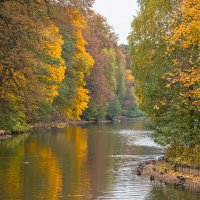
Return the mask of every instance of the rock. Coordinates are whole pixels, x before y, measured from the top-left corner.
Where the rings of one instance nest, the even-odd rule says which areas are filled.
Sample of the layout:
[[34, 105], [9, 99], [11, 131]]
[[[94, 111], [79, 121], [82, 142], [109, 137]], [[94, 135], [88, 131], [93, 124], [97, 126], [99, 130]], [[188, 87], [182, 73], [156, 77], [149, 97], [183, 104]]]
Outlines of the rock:
[[161, 184], [162, 182], [163, 184], [163, 180], [162, 179], [159, 180]]
[[141, 176], [142, 172], [138, 169], [137, 168], [136, 174], [137, 176]]
[[185, 182], [186, 179], [182, 176], [177, 176], [177, 177], [180, 181]]
[[184, 183], [179, 183], [177, 184], [178, 188], [179, 189], [184, 190], [185, 188], [185, 187]]
[[152, 163], [150, 161], [146, 161], [145, 164], [148, 165]]
[[159, 162], [160, 161], [163, 161], [164, 160], [164, 156], [161, 156], [157, 158]]
[[156, 168], [152, 167], [154, 168], [152, 168], [154, 172], [156, 172]]
[[140, 163], [139, 165], [138, 163], [138, 167], [144, 167], [144, 163]]
[[152, 160], [152, 164], [156, 164], [156, 160]]
[[155, 178], [152, 174], [150, 177], [150, 181], [155, 181]]

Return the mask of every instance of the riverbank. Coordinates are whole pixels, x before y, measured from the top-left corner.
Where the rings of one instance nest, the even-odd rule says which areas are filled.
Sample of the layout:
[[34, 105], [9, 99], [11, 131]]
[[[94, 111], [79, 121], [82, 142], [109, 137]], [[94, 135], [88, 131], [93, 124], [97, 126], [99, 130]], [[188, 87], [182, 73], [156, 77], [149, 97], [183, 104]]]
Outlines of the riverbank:
[[9, 134], [5, 135], [0, 135], [0, 140], [6, 140], [12, 138], [13, 136]]
[[12, 138], [12, 133], [10, 131], [0, 130], [0, 140], [4, 140]]
[[43, 123], [38, 123], [31, 125], [31, 128], [43, 128], [47, 129], [54, 128], [63, 128], [73, 126], [78, 126], [88, 124], [101, 124], [112, 123], [116, 121], [108, 120], [102, 120], [100, 121], [73, 121], [59, 122]]
[[154, 161], [149, 161], [139, 164], [136, 170], [136, 174], [139, 176], [148, 176], [151, 182], [157, 182], [165, 184], [173, 184], [177, 186], [177, 188], [182, 189], [186, 189], [194, 191], [200, 191], [200, 176], [191, 175], [185, 174], [183, 174], [179, 172], [174, 171], [172, 167], [168, 163], [163, 160], [157, 160], [159, 161], [152, 160]]
[[[73, 126], [79, 126], [87, 124], [106, 124], [116, 122], [116, 121], [108, 120], [103, 120], [99, 121], [72, 121], [60, 122], [42, 123], [37, 123], [29, 125], [30, 129], [44, 129], [59, 128], [63, 128]], [[25, 132], [23, 131], [14, 132], [10, 131], [0, 130], [0, 141], [2, 140], [6, 140], [11, 138], [18, 134]], [[117, 121], [118, 123], [120, 120]]]

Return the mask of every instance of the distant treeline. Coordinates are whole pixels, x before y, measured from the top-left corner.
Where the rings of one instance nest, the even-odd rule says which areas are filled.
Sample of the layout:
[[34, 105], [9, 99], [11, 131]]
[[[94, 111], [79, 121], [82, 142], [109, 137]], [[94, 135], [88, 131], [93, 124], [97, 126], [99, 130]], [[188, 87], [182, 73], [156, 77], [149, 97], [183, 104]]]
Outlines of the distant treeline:
[[94, 120], [113, 119], [118, 117], [122, 114], [128, 116], [133, 116], [139, 114], [135, 108], [133, 94], [134, 79], [129, 68], [128, 46], [124, 45], [119, 46], [117, 43], [117, 37], [103, 17], [92, 10], [93, 0], [87, 0], [83, 1], [79, 0], [12, 0], [2, 0], [0, 3], [0, 129], [17, 131], [27, 129], [29, 124], [40, 122], [44, 122], [74, 120], [79, 120], [82, 118], [88, 120]]

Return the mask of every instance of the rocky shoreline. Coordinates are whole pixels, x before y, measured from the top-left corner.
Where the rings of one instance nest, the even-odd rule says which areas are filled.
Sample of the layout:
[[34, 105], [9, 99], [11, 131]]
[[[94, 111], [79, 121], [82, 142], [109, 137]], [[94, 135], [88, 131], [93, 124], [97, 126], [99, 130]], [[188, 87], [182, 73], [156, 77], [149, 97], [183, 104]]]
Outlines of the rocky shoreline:
[[172, 184], [176, 185], [178, 189], [186, 189], [194, 191], [200, 191], [200, 176], [189, 175], [187, 174], [183, 174], [179, 172], [177, 172], [166, 162], [162, 159], [158, 160], [154, 160], [148, 161], [138, 164], [136, 171], [136, 175], [140, 176], [144, 176], [149, 177], [150, 181], [157, 183], [155, 182], [157, 182], [165, 184]]

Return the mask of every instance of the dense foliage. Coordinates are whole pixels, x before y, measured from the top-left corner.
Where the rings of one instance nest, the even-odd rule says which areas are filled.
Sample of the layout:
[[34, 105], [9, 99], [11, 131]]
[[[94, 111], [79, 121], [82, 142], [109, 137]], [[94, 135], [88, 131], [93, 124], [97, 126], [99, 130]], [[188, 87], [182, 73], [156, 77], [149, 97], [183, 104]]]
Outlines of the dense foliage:
[[[122, 109], [125, 114], [133, 107], [134, 101], [132, 96], [133, 78], [126, 64], [127, 56], [124, 47], [118, 46], [116, 37], [111, 28], [103, 17], [95, 13], [92, 9], [93, 0], [87, 0], [83, 1], [79, 0], [70, 1], [66, 0], [31, 0], [27, 1], [23, 0], [2, 0], [0, 3], [0, 129], [10, 130], [14, 131], [23, 130], [28, 128], [28, 124], [40, 122], [57, 122], [71, 120], [79, 120], [82, 118], [89, 120], [115, 119], [121, 115]], [[128, 78], [125, 77], [128, 72]], [[125, 101], [129, 101], [128, 105]]]
[[139, 0], [140, 11], [137, 17], [133, 20], [132, 27], [133, 30], [129, 37], [129, 42], [131, 50], [131, 55], [132, 67], [135, 79], [135, 92], [140, 109], [147, 113], [151, 122], [151, 126], [154, 130], [154, 139], [161, 144], [166, 145], [196, 146], [200, 144], [200, 88], [199, 47], [200, 21], [199, 21], [200, 11], [200, 2], [196, 0], [150, 0]]

